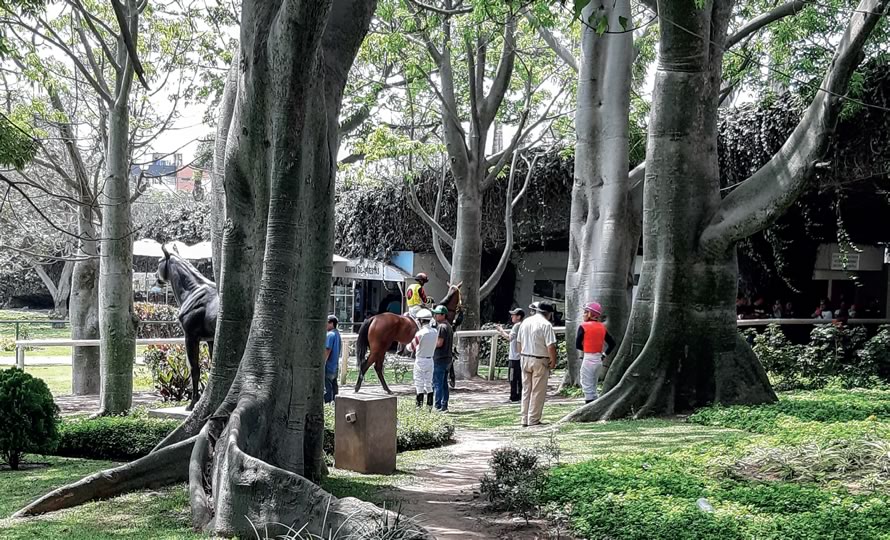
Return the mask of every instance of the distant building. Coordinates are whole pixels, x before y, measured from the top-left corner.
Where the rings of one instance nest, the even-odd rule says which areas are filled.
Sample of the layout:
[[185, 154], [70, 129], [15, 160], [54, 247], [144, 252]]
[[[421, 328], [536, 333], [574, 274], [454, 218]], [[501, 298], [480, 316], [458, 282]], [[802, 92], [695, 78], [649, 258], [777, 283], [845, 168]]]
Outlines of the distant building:
[[195, 190], [196, 181], [202, 183], [206, 187], [210, 177], [205, 170], [189, 165], [183, 165], [182, 154], [178, 153], [173, 154], [153, 153], [151, 162], [147, 165], [133, 165], [131, 169], [131, 178], [134, 182], [143, 173], [151, 188], [190, 193]]

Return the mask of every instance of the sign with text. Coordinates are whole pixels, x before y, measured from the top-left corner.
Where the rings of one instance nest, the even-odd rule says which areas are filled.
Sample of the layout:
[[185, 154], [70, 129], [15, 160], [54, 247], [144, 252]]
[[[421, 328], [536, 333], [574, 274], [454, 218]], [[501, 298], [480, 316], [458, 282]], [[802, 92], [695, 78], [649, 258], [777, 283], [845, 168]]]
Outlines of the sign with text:
[[350, 260], [345, 264], [344, 271], [345, 277], [352, 279], [371, 280], [382, 280], [384, 277], [384, 265], [377, 261], [355, 260]]
[[859, 270], [860, 264], [860, 254], [856, 253], [832, 253], [830, 266], [831, 270], [842, 270], [855, 271]]

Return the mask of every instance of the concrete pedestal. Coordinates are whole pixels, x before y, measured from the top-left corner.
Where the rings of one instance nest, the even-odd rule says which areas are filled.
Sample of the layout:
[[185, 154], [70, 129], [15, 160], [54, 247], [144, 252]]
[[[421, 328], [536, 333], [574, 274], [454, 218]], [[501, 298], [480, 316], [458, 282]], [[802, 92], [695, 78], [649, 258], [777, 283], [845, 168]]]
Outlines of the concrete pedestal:
[[395, 396], [387, 396], [364, 394], [339, 395], [335, 399], [335, 468], [370, 474], [392, 474], [396, 467], [396, 445], [397, 400]]

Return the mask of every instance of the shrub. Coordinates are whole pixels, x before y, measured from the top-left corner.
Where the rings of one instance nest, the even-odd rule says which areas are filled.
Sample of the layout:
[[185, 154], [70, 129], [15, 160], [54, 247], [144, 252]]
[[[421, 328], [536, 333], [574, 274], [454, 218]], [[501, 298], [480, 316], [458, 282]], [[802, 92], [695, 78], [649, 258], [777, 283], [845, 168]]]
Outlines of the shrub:
[[151, 418], [137, 413], [126, 416], [118, 416], [94, 418], [65, 418], [60, 425], [60, 439], [56, 455], [94, 459], [105, 459], [126, 461], [145, 456], [162, 440], [181, 423], [176, 420]]
[[138, 302], [134, 304], [134, 308], [136, 315], [140, 321], [170, 321], [170, 324], [139, 324], [137, 331], [137, 338], [167, 338], [180, 337], [184, 336], [181, 326], [178, 321], [178, 308], [164, 304]]
[[0, 454], [13, 470], [18, 469], [22, 453], [50, 453], [55, 447], [58, 440], [57, 421], [59, 411], [47, 386], [44, 381], [16, 368], [0, 371]]
[[[425, 408], [417, 409], [413, 400], [399, 398], [397, 408], [397, 452], [402, 452], [440, 447], [452, 441], [455, 429], [452, 420], [446, 415], [429, 411]], [[326, 454], [333, 455], [335, 447], [334, 416], [335, 407], [331, 405], [325, 407], [325, 424], [324, 449]]]
[[794, 345], [787, 339], [779, 326], [770, 324], [761, 334], [751, 329], [744, 333], [750, 340], [753, 336], [753, 350], [770, 375], [777, 390], [810, 389], [822, 388], [832, 383], [845, 388], [866, 387], [877, 387], [890, 381], [890, 327], [882, 326], [873, 338], [868, 340], [865, 327], [826, 324], [815, 326], [811, 332], [809, 345]]
[[481, 481], [480, 492], [486, 496], [491, 507], [496, 510], [506, 510], [520, 513], [528, 521], [531, 513], [539, 507], [543, 498], [547, 471], [550, 466], [558, 463], [560, 450], [555, 438], [556, 434], [552, 432], [548, 443], [531, 448], [504, 447], [494, 450], [489, 464], [491, 472], [484, 475]]
[[[144, 361], [151, 374], [153, 385], [164, 401], [181, 401], [191, 399], [192, 387], [190, 377], [190, 369], [185, 349], [183, 345], [151, 345], [146, 348], [144, 355]], [[200, 349], [200, 359], [201, 375], [199, 385], [200, 390], [203, 391], [209, 375], [210, 363], [209, 351], [204, 343]]]

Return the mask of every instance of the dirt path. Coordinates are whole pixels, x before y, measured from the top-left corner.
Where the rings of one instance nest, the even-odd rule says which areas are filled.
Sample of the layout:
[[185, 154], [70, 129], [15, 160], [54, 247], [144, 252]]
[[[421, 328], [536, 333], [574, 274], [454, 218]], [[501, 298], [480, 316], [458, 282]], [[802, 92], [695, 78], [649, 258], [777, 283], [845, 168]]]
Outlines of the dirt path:
[[[455, 435], [456, 444], [444, 448], [443, 464], [422, 465], [410, 471], [416, 481], [391, 490], [388, 495], [401, 501], [401, 512], [407, 516], [413, 516], [439, 539], [534, 539], [551, 538], [542, 522], [533, 522], [528, 525], [522, 519], [515, 519], [509, 515], [489, 512], [479, 492], [480, 479], [489, 469], [488, 462], [494, 449], [511, 444], [511, 429], [470, 430], [459, 427]], [[500, 407], [515, 409], [518, 424], [518, 404], [508, 404], [509, 385], [504, 381], [458, 381], [458, 389], [451, 394], [451, 408], [456, 411]], [[559, 381], [555, 378], [550, 381], [548, 403], [563, 402], [567, 399], [554, 397]], [[411, 395], [412, 389], [406, 385], [394, 385], [393, 390], [398, 394]]]

